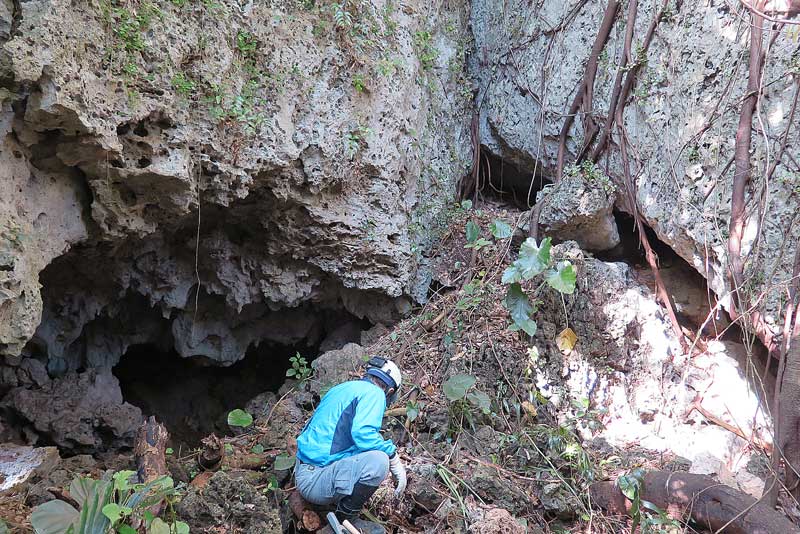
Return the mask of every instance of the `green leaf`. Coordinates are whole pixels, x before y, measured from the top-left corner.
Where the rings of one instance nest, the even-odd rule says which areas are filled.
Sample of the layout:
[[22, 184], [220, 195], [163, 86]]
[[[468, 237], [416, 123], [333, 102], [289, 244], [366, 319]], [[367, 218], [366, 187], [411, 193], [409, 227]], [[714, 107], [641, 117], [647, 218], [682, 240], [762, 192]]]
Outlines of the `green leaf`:
[[409, 422], [413, 422], [418, 416], [420, 411], [417, 403], [408, 402], [406, 408], [406, 417]]
[[484, 414], [489, 414], [491, 410], [491, 400], [489, 396], [482, 391], [476, 389], [471, 391], [467, 393], [467, 400], [476, 407], [480, 409]]
[[128, 525], [121, 525], [117, 527], [117, 533], [120, 534], [138, 534], [137, 531], [130, 526]]
[[229, 426], [246, 428], [253, 424], [253, 418], [250, 414], [243, 410], [239, 409], [233, 409], [228, 415], [227, 421]]
[[273, 466], [274, 470], [278, 471], [289, 470], [294, 466], [295, 462], [295, 456], [283, 453], [278, 455], [275, 459]]
[[10, 530], [6, 523], [6, 522], [1, 519], [0, 520], [0, 534], [10, 534]]
[[460, 374], [452, 376], [445, 381], [442, 386], [445, 395], [449, 401], [454, 402], [463, 399], [470, 388], [475, 384], [476, 379], [473, 375]]
[[548, 272], [546, 280], [549, 285], [561, 293], [570, 294], [574, 292], [576, 285], [576, 272], [574, 266], [568, 261], [561, 261], [556, 268]]
[[174, 454], [174, 452], [173, 448], [169, 447], [165, 449], [165, 454], [170, 455]]
[[160, 518], [155, 518], [152, 522], [147, 530], [148, 534], [171, 534], [169, 525]]
[[468, 243], [472, 243], [476, 242], [480, 234], [480, 227], [473, 221], [469, 221], [466, 226], [466, 239]]
[[115, 503], [110, 503], [105, 505], [102, 509], [102, 513], [110, 520], [112, 524], [117, 522], [122, 516], [122, 512], [120, 506]]
[[490, 230], [493, 236], [497, 239], [505, 239], [511, 237], [513, 233], [511, 226], [505, 222], [496, 218], [490, 225]]
[[514, 263], [519, 271], [523, 279], [528, 280], [541, 273], [548, 267], [550, 260], [551, 238], [544, 238], [540, 246], [536, 242], [533, 238], [527, 238], [520, 247], [520, 253], [518, 258]]
[[30, 518], [31, 524], [36, 534], [62, 534], [79, 519], [79, 513], [75, 508], [65, 502], [58, 500], [52, 500], [34, 508]]
[[624, 496], [633, 502], [637, 497], [639, 486], [639, 480], [631, 476], [626, 475], [618, 477], [617, 482], [619, 487]]
[[94, 491], [98, 481], [85, 477], [77, 476], [72, 481], [69, 488], [69, 493], [81, 507], [83, 507], [86, 497]]
[[178, 534], [189, 534], [190, 530], [189, 525], [186, 523], [181, 521], [177, 521], [175, 522], [176, 532]]
[[504, 302], [504, 305], [509, 311], [514, 324], [517, 328], [523, 330], [530, 336], [534, 336], [537, 330], [537, 326], [530, 316], [535, 310], [529, 301], [527, 296], [522, 289], [519, 283], [514, 283], [509, 286]]
[[127, 490], [131, 488], [131, 484], [129, 483], [129, 479], [137, 473], [131, 470], [123, 470], [118, 472], [113, 475], [114, 485], [114, 489], [119, 491], [123, 491]]
[[286, 372], [286, 377], [291, 377], [295, 376], [297, 372], [295, 368], [294, 370], [292, 367], [292, 369], [288, 369]]
[[470, 210], [472, 208], [473, 204], [471, 200], [467, 199], [468, 200], [463, 200], [460, 205], [462, 209], [466, 210]]
[[261, 454], [265, 451], [264, 446], [260, 444], [256, 444], [251, 448], [251, 452], [255, 454]]

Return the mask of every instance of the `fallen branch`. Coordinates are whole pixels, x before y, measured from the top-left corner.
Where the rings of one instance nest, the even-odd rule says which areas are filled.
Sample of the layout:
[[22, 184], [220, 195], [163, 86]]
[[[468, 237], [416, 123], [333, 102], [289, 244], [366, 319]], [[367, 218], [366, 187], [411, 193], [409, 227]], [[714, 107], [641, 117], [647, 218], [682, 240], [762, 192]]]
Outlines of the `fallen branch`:
[[[644, 475], [639, 491], [640, 499], [654, 504], [665, 511], [672, 517], [686, 521], [691, 519], [703, 528], [715, 533], [721, 531], [727, 534], [800, 534], [800, 529], [787, 518], [764, 503], [740, 491], [717, 482], [709, 476], [680, 472], [652, 471]], [[614, 482], [601, 482], [590, 485], [590, 495], [593, 502], [610, 514], [627, 515], [633, 507]]]

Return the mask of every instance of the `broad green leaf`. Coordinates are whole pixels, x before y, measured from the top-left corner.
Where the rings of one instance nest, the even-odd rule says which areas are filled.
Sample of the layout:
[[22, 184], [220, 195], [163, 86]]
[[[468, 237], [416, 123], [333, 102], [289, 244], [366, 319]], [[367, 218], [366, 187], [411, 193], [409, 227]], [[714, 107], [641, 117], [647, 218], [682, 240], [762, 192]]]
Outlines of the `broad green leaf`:
[[72, 481], [69, 488], [69, 493], [82, 508], [87, 496], [88, 495], [95, 490], [95, 487], [98, 481], [85, 477], [77, 476]]
[[472, 243], [476, 242], [479, 236], [480, 232], [480, 227], [473, 221], [469, 221], [466, 226], [466, 239], [468, 243]]
[[540, 246], [536, 242], [533, 238], [527, 238], [520, 247], [520, 252], [519, 257], [514, 263], [517, 267], [523, 279], [528, 280], [541, 273], [548, 267], [550, 260], [551, 238], [544, 238]]
[[502, 284], [519, 283], [522, 279], [521, 272], [518, 268], [516, 262], [504, 270], [501, 280]]
[[278, 455], [275, 459], [273, 467], [275, 471], [279, 471], [288, 470], [292, 468], [295, 464], [295, 456], [283, 453]]
[[130, 478], [136, 474], [136, 472], [131, 470], [124, 470], [117, 472], [113, 475], [114, 485], [114, 489], [119, 491], [123, 491], [131, 488], [131, 484], [129, 482]]
[[148, 534], [171, 534], [169, 525], [160, 518], [155, 518], [150, 525], [148, 529]]
[[489, 414], [491, 410], [491, 400], [489, 396], [485, 393], [479, 390], [475, 389], [467, 393], [467, 400], [473, 405], [481, 410], [485, 414]]
[[530, 316], [534, 312], [534, 308], [529, 301], [527, 296], [522, 289], [519, 283], [514, 283], [509, 286], [504, 302], [505, 307], [509, 310], [512, 320], [518, 329], [522, 329], [530, 336], [534, 336], [537, 330], [537, 326]]
[[549, 271], [546, 280], [549, 285], [561, 293], [570, 294], [574, 292], [576, 285], [576, 272], [574, 266], [568, 261], [561, 261], [556, 268]]
[[79, 512], [73, 507], [63, 501], [57, 500], [53, 500], [45, 503], [34, 508], [30, 518], [31, 524], [36, 534], [63, 534], [79, 519]]
[[450, 402], [454, 402], [464, 398], [468, 390], [475, 384], [476, 380], [474, 376], [463, 374], [457, 374], [447, 379], [443, 384], [443, 392]]
[[490, 230], [493, 236], [497, 239], [505, 239], [511, 237], [513, 233], [511, 226], [505, 222], [496, 218], [490, 225]]
[[105, 505], [102, 509], [102, 513], [113, 523], [117, 522], [122, 516], [121, 507], [115, 503], [110, 503]]
[[117, 533], [120, 534], [138, 534], [137, 531], [130, 526], [128, 525], [121, 525], [117, 527]]
[[174, 454], [174, 450], [172, 448], [168, 447], [167, 447], [165, 451], [165, 454], [170, 455]]
[[471, 200], [467, 199], [468, 200], [463, 200], [461, 203], [461, 208], [465, 210], [469, 210], [472, 208], [473, 204]]
[[251, 449], [251, 452], [255, 454], [262, 454], [265, 450], [263, 445], [256, 443], [258, 444], [254, 445]]
[[228, 415], [227, 421], [230, 426], [236, 427], [240, 427], [245, 428], [250, 426], [253, 422], [253, 418], [250, 414], [243, 410], [239, 409], [233, 409]]
[[115, 489], [114, 483], [110, 481], [98, 481], [93, 490], [87, 497], [86, 501], [80, 512], [77, 528], [75, 529], [78, 534], [106, 534], [110, 523], [108, 519], [102, 512], [102, 507], [107, 503], [111, 502]]
[[175, 522], [176, 532], [178, 534], [189, 534], [190, 530], [189, 525], [186, 523], [181, 521], [177, 521]]

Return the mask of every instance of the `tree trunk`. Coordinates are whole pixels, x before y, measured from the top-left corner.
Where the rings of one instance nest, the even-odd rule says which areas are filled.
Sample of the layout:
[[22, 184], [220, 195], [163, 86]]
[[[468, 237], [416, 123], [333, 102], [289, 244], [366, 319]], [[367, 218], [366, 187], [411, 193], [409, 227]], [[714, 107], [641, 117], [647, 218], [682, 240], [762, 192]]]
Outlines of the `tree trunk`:
[[166, 462], [166, 445], [169, 435], [164, 425], [157, 422], [155, 418], [151, 416], [137, 430], [134, 446], [134, 454], [138, 477], [140, 482], [147, 483], [168, 473]]
[[[769, 506], [740, 491], [719, 483], [709, 476], [678, 472], [653, 471], [644, 475], [639, 494], [641, 500], [651, 502], [668, 513], [673, 518], [686, 520], [690, 518], [704, 528], [712, 532], [723, 532], [727, 534], [800, 534], [800, 529], [781, 513], [776, 511]], [[589, 487], [592, 501], [608, 512], [614, 514], [628, 514], [631, 510], [631, 502], [626, 499], [614, 482], [599, 482]]]

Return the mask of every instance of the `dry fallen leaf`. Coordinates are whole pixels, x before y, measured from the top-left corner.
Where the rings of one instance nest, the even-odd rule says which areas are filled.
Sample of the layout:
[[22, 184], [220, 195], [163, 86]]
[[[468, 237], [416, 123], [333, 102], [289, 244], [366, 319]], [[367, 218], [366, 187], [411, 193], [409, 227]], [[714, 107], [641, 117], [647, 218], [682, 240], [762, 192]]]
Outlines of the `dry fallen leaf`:
[[536, 417], [538, 412], [536, 408], [532, 403], [528, 401], [524, 401], [522, 404], [522, 407], [525, 412], [532, 417]]
[[578, 340], [578, 338], [576, 334], [571, 328], [567, 327], [559, 333], [556, 337], [556, 342], [557, 346], [562, 353], [566, 355], [572, 351]]

